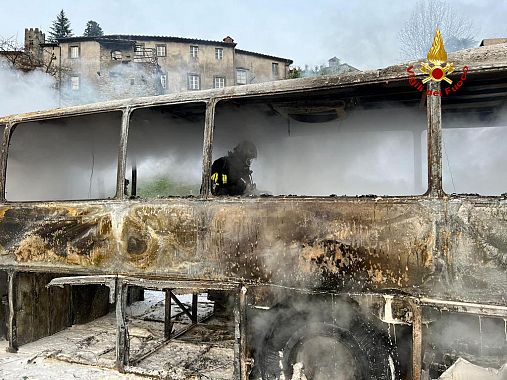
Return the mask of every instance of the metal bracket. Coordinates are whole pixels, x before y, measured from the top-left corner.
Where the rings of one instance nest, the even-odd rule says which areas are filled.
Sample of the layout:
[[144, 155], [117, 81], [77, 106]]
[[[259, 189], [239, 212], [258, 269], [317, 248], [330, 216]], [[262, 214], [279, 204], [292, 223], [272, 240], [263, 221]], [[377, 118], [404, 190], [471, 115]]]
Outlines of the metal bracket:
[[113, 304], [115, 302], [116, 294], [116, 288], [118, 276], [114, 275], [95, 275], [93, 276], [81, 276], [61, 277], [55, 278], [51, 280], [47, 287], [55, 286], [62, 287], [62, 288], [66, 285], [76, 286], [83, 285], [102, 285], [106, 286], [110, 289], [109, 294], [109, 303]]

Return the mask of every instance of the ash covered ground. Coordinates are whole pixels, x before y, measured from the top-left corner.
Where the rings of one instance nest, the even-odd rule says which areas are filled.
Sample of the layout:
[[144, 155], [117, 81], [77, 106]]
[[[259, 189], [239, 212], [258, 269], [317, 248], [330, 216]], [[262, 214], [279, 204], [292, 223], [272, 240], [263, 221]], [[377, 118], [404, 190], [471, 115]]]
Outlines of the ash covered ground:
[[[233, 357], [234, 331], [233, 322], [217, 317], [211, 317], [178, 338], [162, 345], [164, 330], [164, 296], [162, 292], [145, 291], [145, 300], [134, 303], [127, 308], [129, 326], [130, 358], [134, 363], [128, 367], [127, 374], [121, 374], [114, 369], [116, 327], [114, 311], [87, 324], [75, 325], [49, 337], [21, 346], [17, 354], [6, 353], [7, 342], [3, 341], [0, 346], [0, 379], [21, 379], [25, 380], [48, 379], [146, 379], [147, 377], [169, 379], [211, 379], [224, 380], [233, 378]], [[214, 304], [206, 299], [206, 295], [200, 295], [198, 313], [200, 318], [211, 314]], [[174, 328], [176, 331], [190, 324], [188, 318], [182, 314], [175, 318]], [[176, 304], [172, 304], [172, 316], [178, 315], [182, 311]], [[177, 296], [183, 303], [189, 305], [191, 301], [191, 296]], [[146, 359], [135, 360], [153, 351]]]

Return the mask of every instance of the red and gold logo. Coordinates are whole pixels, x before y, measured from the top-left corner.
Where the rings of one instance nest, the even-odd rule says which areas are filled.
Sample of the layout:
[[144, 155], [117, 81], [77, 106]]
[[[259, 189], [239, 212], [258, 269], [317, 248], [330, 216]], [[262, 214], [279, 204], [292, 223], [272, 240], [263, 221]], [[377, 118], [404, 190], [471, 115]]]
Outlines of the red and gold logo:
[[440, 32], [437, 28], [433, 41], [433, 43], [427, 55], [428, 62], [421, 62], [419, 71], [428, 76], [420, 81], [418, 80], [416, 72], [414, 70], [414, 65], [409, 66], [406, 71], [408, 75], [410, 85], [419, 91], [424, 92], [425, 88], [424, 84], [430, 81], [437, 82], [445, 81], [451, 86], [434, 89], [428, 88], [425, 94], [435, 96], [446, 96], [458, 91], [465, 81], [469, 70], [469, 66], [464, 66], [460, 76], [455, 84], [447, 75], [456, 71], [453, 63], [447, 62], [447, 54], [445, 50], [443, 40]]
[[[445, 50], [443, 40], [440, 32], [437, 28], [432, 45], [427, 55], [428, 60], [433, 66], [425, 62], [421, 63], [420, 71], [429, 75], [421, 83], [425, 83], [431, 80], [437, 82], [439, 82], [443, 80], [452, 85], [452, 81], [446, 76], [451, 73], [455, 70], [455, 69], [452, 63], [446, 63], [447, 59], [447, 54]], [[441, 65], [446, 62], [445, 66]]]

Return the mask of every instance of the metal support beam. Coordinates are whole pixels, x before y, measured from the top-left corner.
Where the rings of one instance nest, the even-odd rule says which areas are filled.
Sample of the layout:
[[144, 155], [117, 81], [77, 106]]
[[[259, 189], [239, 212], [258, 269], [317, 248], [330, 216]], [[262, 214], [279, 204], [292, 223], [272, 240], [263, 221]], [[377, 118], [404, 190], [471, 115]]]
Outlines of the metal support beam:
[[198, 320], [198, 293], [193, 293], [192, 296], [192, 317], [191, 319], [194, 324], [196, 324]]
[[1, 146], [0, 146], [2, 154], [0, 158], [0, 199], [5, 199], [5, 183], [7, 163], [7, 154], [10, 141], [11, 132], [13, 129], [13, 123], [8, 123], [1, 131], [3, 134], [3, 140]]
[[165, 340], [170, 338], [173, 326], [171, 314], [171, 295], [172, 293], [170, 289], [166, 289], [164, 291], [165, 295], [165, 299], [164, 332], [164, 336]]
[[116, 198], [123, 199], [125, 198], [124, 189], [125, 186], [126, 170], [127, 145], [129, 128], [129, 123], [131, 111], [131, 107], [128, 106], [123, 109], [121, 125], [121, 138], [119, 150], [117, 172], [117, 179]]
[[194, 321], [192, 313], [190, 312], [188, 307], [181, 303], [181, 302], [171, 291], [170, 295], [171, 297], [192, 322]]
[[13, 271], [8, 271], [8, 312], [9, 310], [8, 319], [8, 340], [9, 346], [5, 349], [9, 352], [14, 353], [18, 351], [17, 331], [16, 318], [16, 303], [17, 281], [17, 272]]
[[212, 147], [214, 128], [214, 124], [216, 100], [212, 99], [207, 104], [205, 117], [204, 140], [203, 146], [202, 179], [201, 195], [206, 196], [210, 194], [210, 175], [212, 156]]
[[124, 373], [125, 368], [128, 364], [129, 358], [129, 344], [128, 325], [126, 319], [126, 309], [128, 285], [124, 284], [120, 278], [117, 283], [116, 308], [116, 322], [117, 326], [116, 337], [116, 367], [119, 372]]
[[447, 311], [455, 313], [459, 313], [494, 317], [507, 318], [507, 306], [482, 304], [465, 302], [426, 298], [424, 297], [419, 299], [420, 305], [435, 308], [441, 311]]
[[50, 281], [47, 287], [55, 286], [62, 287], [62, 289], [64, 285], [103, 285], [109, 287], [109, 301], [112, 305], [115, 301], [116, 293], [116, 285], [118, 276], [114, 275], [98, 275], [94, 276], [82, 276], [60, 277], [55, 278]]
[[247, 288], [244, 286], [242, 286], [239, 292], [239, 316], [240, 348], [240, 380], [248, 380], [247, 355], [247, 342], [246, 337], [247, 333], [246, 328], [247, 324], [246, 315], [246, 300]]
[[435, 196], [439, 196], [443, 195], [442, 186], [442, 147], [441, 102], [441, 96], [436, 95], [441, 89], [439, 82], [429, 81], [427, 88], [427, 109], [428, 131], [428, 165], [429, 195]]
[[145, 289], [161, 290], [162, 289], [170, 289], [174, 290], [176, 289], [189, 290], [189, 293], [197, 289], [216, 290], [233, 290], [237, 288], [237, 283], [208, 280], [204, 281], [173, 280], [155, 279], [135, 277], [125, 276], [118, 276], [123, 282], [125, 284], [141, 287]]
[[243, 285], [238, 291], [235, 298], [236, 299], [234, 311], [235, 327], [235, 337], [234, 352], [235, 356], [234, 365], [234, 370], [235, 378], [241, 380], [248, 380], [248, 369], [246, 333], [246, 298], [247, 288]]
[[410, 303], [413, 315], [412, 326], [412, 380], [421, 380], [422, 370], [422, 314], [421, 309], [417, 303], [411, 301]]

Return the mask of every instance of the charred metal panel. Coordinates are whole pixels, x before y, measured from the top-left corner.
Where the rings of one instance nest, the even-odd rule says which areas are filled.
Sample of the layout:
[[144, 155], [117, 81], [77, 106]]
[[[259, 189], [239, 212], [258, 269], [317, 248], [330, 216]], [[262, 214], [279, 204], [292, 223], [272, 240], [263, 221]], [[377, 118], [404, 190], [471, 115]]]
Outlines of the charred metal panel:
[[241, 278], [254, 280], [260, 278], [267, 282], [289, 286], [350, 291], [396, 287], [406, 288], [419, 283], [432, 272], [430, 261], [434, 249], [434, 235], [431, 216], [419, 202], [402, 201], [394, 202], [363, 199], [349, 200], [285, 200], [279, 203], [274, 199], [263, 202], [219, 203], [212, 206], [209, 237], [209, 245], [212, 257], [219, 263], [221, 271], [227, 274], [237, 273]]
[[117, 251], [116, 241], [112, 237], [112, 222], [111, 215], [107, 213], [102, 205], [98, 204], [81, 203], [76, 205], [55, 204], [28, 206], [5, 206], [0, 209], [1, 220], [0, 225], [0, 256], [3, 263], [29, 264], [54, 267], [69, 265], [88, 267], [101, 267], [112, 257], [111, 252]]
[[206, 253], [198, 254], [196, 250], [200, 208], [198, 202], [170, 201], [166, 202], [133, 202], [122, 222], [121, 243], [124, 266], [127, 271], [134, 272], [141, 270], [147, 273], [178, 273], [187, 275], [194, 271], [202, 276], [205, 272], [195, 269], [207, 261]]
[[507, 284], [505, 275], [506, 251], [507, 208], [504, 201], [482, 199], [474, 202], [465, 198], [448, 200], [421, 197], [402, 199], [385, 198], [323, 199], [282, 198], [198, 200], [161, 200], [154, 202], [132, 201], [128, 204], [108, 203], [88, 205], [4, 208], [0, 224], [2, 252], [0, 262], [3, 267], [35, 266], [79, 272], [125, 273], [133, 275], [210, 280], [225, 280], [267, 283], [304, 288], [356, 292], [368, 290], [396, 289], [412, 294], [488, 303], [505, 303]]
[[446, 222], [440, 233], [442, 241], [443, 265], [447, 265], [449, 284], [455, 293], [466, 295], [468, 300], [480, 302], [495, 293], [502, 304], [507, 304], [507, 204], [505, 200], [497, 199], [451, 199], [448, 203], [448, 209], [446, 213]]
[[132, 201], [130, 207], [104, 203], [99, 205], [4, 208], [0, 224], [2, 252], [0, 258], [2, 266], [31, 265], [70, 269], [142, 275], [178, 276], [201, 279], [240, 280], [336, 291], [363, 291], [395, 288], [412, 294], [456, 298], [468, 301], [505, 302], [505, 288], [507, 209], [504, 202], [484, 200], [477, 202], [455, 199], [451, 201], [419, 198], [401, 199], [274, 199], [205, 201], [175, 200], [148, 202]]

